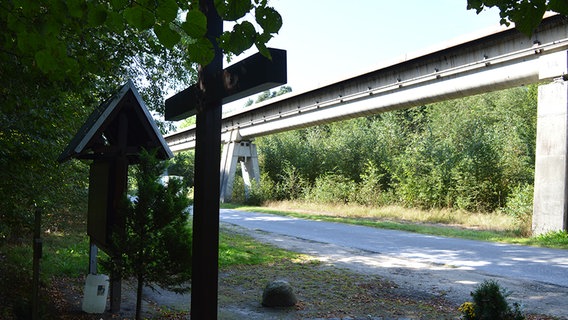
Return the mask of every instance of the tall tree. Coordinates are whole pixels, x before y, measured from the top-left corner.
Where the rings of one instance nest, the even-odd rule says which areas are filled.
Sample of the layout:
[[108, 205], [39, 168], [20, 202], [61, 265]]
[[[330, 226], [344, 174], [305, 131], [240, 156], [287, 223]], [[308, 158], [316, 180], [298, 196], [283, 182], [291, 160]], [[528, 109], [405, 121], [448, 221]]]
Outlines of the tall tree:
[[[23, 233], [34, 202], [49, 208], [46, 212], [73, 210], [70, 206], [84, 196], [87, 173], [81, 163], [69, 163], [59, 167], [54, 160], [93, 108], [128, 79], [133, 79], [141, 89], [142, 95], [150, 109], [159, 113], [163, 111], [165, 93], [181, 86], [186, 86], [196, 78], [195, 63], [206, 64], [212, 57], [212, 45], [205, 37], [206, 18], [199, 10], [198, 1], [164, 0], [160, 1], [88, 0], [67, 1], [63, 0], [0, 0], [0, 126], [0, 194], [4, 200], [0, 205], [0, 240]], [[233, 29], [224, 33], [220, 41], [227, 55], [238, 54], [254, 45], [262, 52], [267, 52], [265, 44], [279, 29], [282, 23], [280, 15], [263, 0], [216, 0], [217, 9], [225, 20], [234, 22]], [[254, 17], [257, 28], [247, 17]], [[56, 181], [58, 188], [52, 188]]]

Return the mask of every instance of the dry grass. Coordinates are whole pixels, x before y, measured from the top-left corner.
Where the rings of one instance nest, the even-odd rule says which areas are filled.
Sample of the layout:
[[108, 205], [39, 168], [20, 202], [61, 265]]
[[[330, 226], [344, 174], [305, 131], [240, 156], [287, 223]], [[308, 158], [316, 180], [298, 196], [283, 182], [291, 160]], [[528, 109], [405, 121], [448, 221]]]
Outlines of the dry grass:
[[393, 205], [381, 207], [370, 207], [352, 204], [344, 205], [334, 205], [294, 201], [280, 201], [265, 203], [264, 206], [275, 210], [290, 211], [350, 218], [376, 219], [381, 220], [430, 224], [441, 224], [479, 230], [510, 231], [515, 228], [515, 222], [512, 217], [499, 212], [487, 213], [480, 213], [449, 209], [436, 209], [424, 210]]

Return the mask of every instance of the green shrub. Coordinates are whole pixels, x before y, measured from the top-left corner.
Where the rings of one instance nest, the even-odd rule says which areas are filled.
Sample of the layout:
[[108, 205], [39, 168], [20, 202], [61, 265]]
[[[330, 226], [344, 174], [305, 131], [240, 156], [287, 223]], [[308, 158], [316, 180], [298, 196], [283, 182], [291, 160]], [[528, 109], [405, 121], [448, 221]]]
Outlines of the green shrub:
[[514, 218], [518, 229], [521, 234], [526, 236], [531, 234], [532, 222], [534, 187], [532, 184], [523, 184], [515, 187], [507, 198], [506, 206], [503, 211]]
[[544, 246], [554, 248], [566, 248], [568, 243], [568, 232], [565, 230], [560, 230], [556, 231], [551, 231], [545, 234], [539, 235], [537, 238], [538, 242]]
[[231, 202], [238, 203], [244, 203], [245, 201], [245, 189], [243, 177], [238, 174], [235, 174], [233, 185], [232, 193]]
[[459, 311], [462, 312], [463, 319], [468, 320], [523, 320], [525, 318], [520, 309], [520, 305], [518, 303], [514, 303], [512, 308], [508, 303], [506, 298], [507, 298], [509, 294], [506, 290], [501, 288], [497, 281], [491, 280], [486, 280], [478, 286], [476, 288], [471, 294], [474, 302], [466, 302], [460, 306]]
[[273, 180], [269, 177], [267, 173], [262, 173], [260, 179], [260, 184], [253, 178], [251, 182], [251, 187], [247, 194], [245, 191], [244, 181], [241, 175], [237, 172], [234, 179], [232, 197], [231, 202], [255, 206], [260, 206], [266, 201], [273, 199], [276, 195], [278, 188]]
[[276, 185], [276, 200], [289, 200], [300, 199], [303, 197], [308, 185], [307, 181], [304, 177], [299, 169], [290, 163], [291, 162], [286, 161], [283, 166], [281, 175], [279, 173], [279, 181]]
[[350, 197], [350, 202], [354, 202], [363, 205], [371, 206], [388, 204], [386, 200], [384, 189], [381, 182], [385, 175], [376, 164], [371, 161], [366, 162], [363, 173], [360, 176], [360, 182], [358, 183], [356, 192], [352, 193]]
[[248, 195], [245, 199], [244, 203], [248, 205], [258, 206], [262, 205], [265, 201], [270, 200], [274, 196], [275, 190], [275, 183], [266, 173], [262, 173], [260, 179], [260, 183], [257, 183], [256, 180], [251, 181], [251, 189]]
[[317, 178], [313, 187], [307, 192], [306, 197], [309, 200], [321, 203], [342, 204], [348, 203], [351, 196], [355, 192], [357, 184], [356, 183], [341, 175], [337, 174], [326, 174]]

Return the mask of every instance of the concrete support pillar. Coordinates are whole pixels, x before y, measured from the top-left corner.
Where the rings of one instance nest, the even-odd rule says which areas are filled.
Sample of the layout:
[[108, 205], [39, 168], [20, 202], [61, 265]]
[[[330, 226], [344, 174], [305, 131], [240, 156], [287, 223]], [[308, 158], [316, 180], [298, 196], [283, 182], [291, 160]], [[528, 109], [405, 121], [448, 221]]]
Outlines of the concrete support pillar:
[[233, 141], [224, 145], [221, 161], [220, 183], [221, 187], [220, 194], [220, 202], [230, 202], [232, 198], [233, 186], [237, 165], [239, 162], [241, 165], [241, 169], [245, 187], [245, 195], [247, 198], [254, 179], [258, 184], [260, 181], [260, 172], [256, 147], [251, 141], [241, 141], [237, 142]]
[[244, 181], [245, 189], [245, 196], [248, 200], [252, 186], [252, 181], [255, 181], [257, 185], [260, 183], [260, 173], [259, 168], [258, 157], [256, 147], [252, 142], [245, 142], [245, 146], [240, 147], [246, 149], [248, 145], [248, 150], [244, 150], [247, 155], [239, 158], [240, 160], [242, 175]]
[[568, 83], [560, 78], [551, 83], [539, 86], [538, 98], [537, 138], [536, 145], [534, 207], [532, 224], [533, 234], [537, 235], [551, 231], [566, 230], [567, 224], [567, 213], [568, 203], [567, 199], [568, 165], [567, 159], [568, 153]]
[[232, 197], [232, 190], [238, 159], [234, 159], [235, 148], [238, 142], [229, 142], [224, 145], [221, 157], [220, 172], [220, 202], [224, 203], [226, 202], [230, 202]]

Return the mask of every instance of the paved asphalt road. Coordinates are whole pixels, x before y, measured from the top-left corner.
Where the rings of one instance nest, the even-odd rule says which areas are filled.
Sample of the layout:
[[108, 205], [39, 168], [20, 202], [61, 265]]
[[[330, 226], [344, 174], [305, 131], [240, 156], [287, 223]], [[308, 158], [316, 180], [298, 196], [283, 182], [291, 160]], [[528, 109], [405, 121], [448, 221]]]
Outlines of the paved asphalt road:
[[[395, 276], [404, 272], [407, 277], [397, 279], [412, 286], [421, 286], [428, 291], [435, 287], [461, 294], [460, 299], [467, 299], [473, 285], [487, 278], [497, 278], [508, 289], [519, 292], [518, 299], [523, 301], [534, 311], [561, 316], [568, 316], [568, 251], [449, 238], [336, 223], [306, 220], [283, 216], [221, 209], [220, 218], [222, 222], [236, 225], [258, 235], [264, 234], [264, 239], [276, 244], [297, 242], [295, 247], [287, 247], [301, 251], [309, 246], [315, 248], [311, 252], [316, 253], [326, 247], [329, 253], [336, 249], [337, 254], [327, 254], [331, 263], [347, 261], [346, 255], [358, 255], [349, 262], [367, 263], [370, 258], [378, 262], [374, 267], [389, 260], [404, 261], [393, 263], [385, 274]], [[469, 287], [456, 289], [455, 283], [467, 283]], [[444, 283], [453, 284], [444, 287]]]
[[568, 251], [564, 250], [548, 249], [442, 237], [425, 235], [407, 232], [380, 229], [336, 223], [306, 220], [282, 216], [221, 209], [221, 221], [241, 226], [245, 228], [286, 235], [302, 239], [362, 250], [369, 252], [385, 254], [417, 261], [450, 266], [480, 271], [486, 274], [553, 284], [568, 287]]

